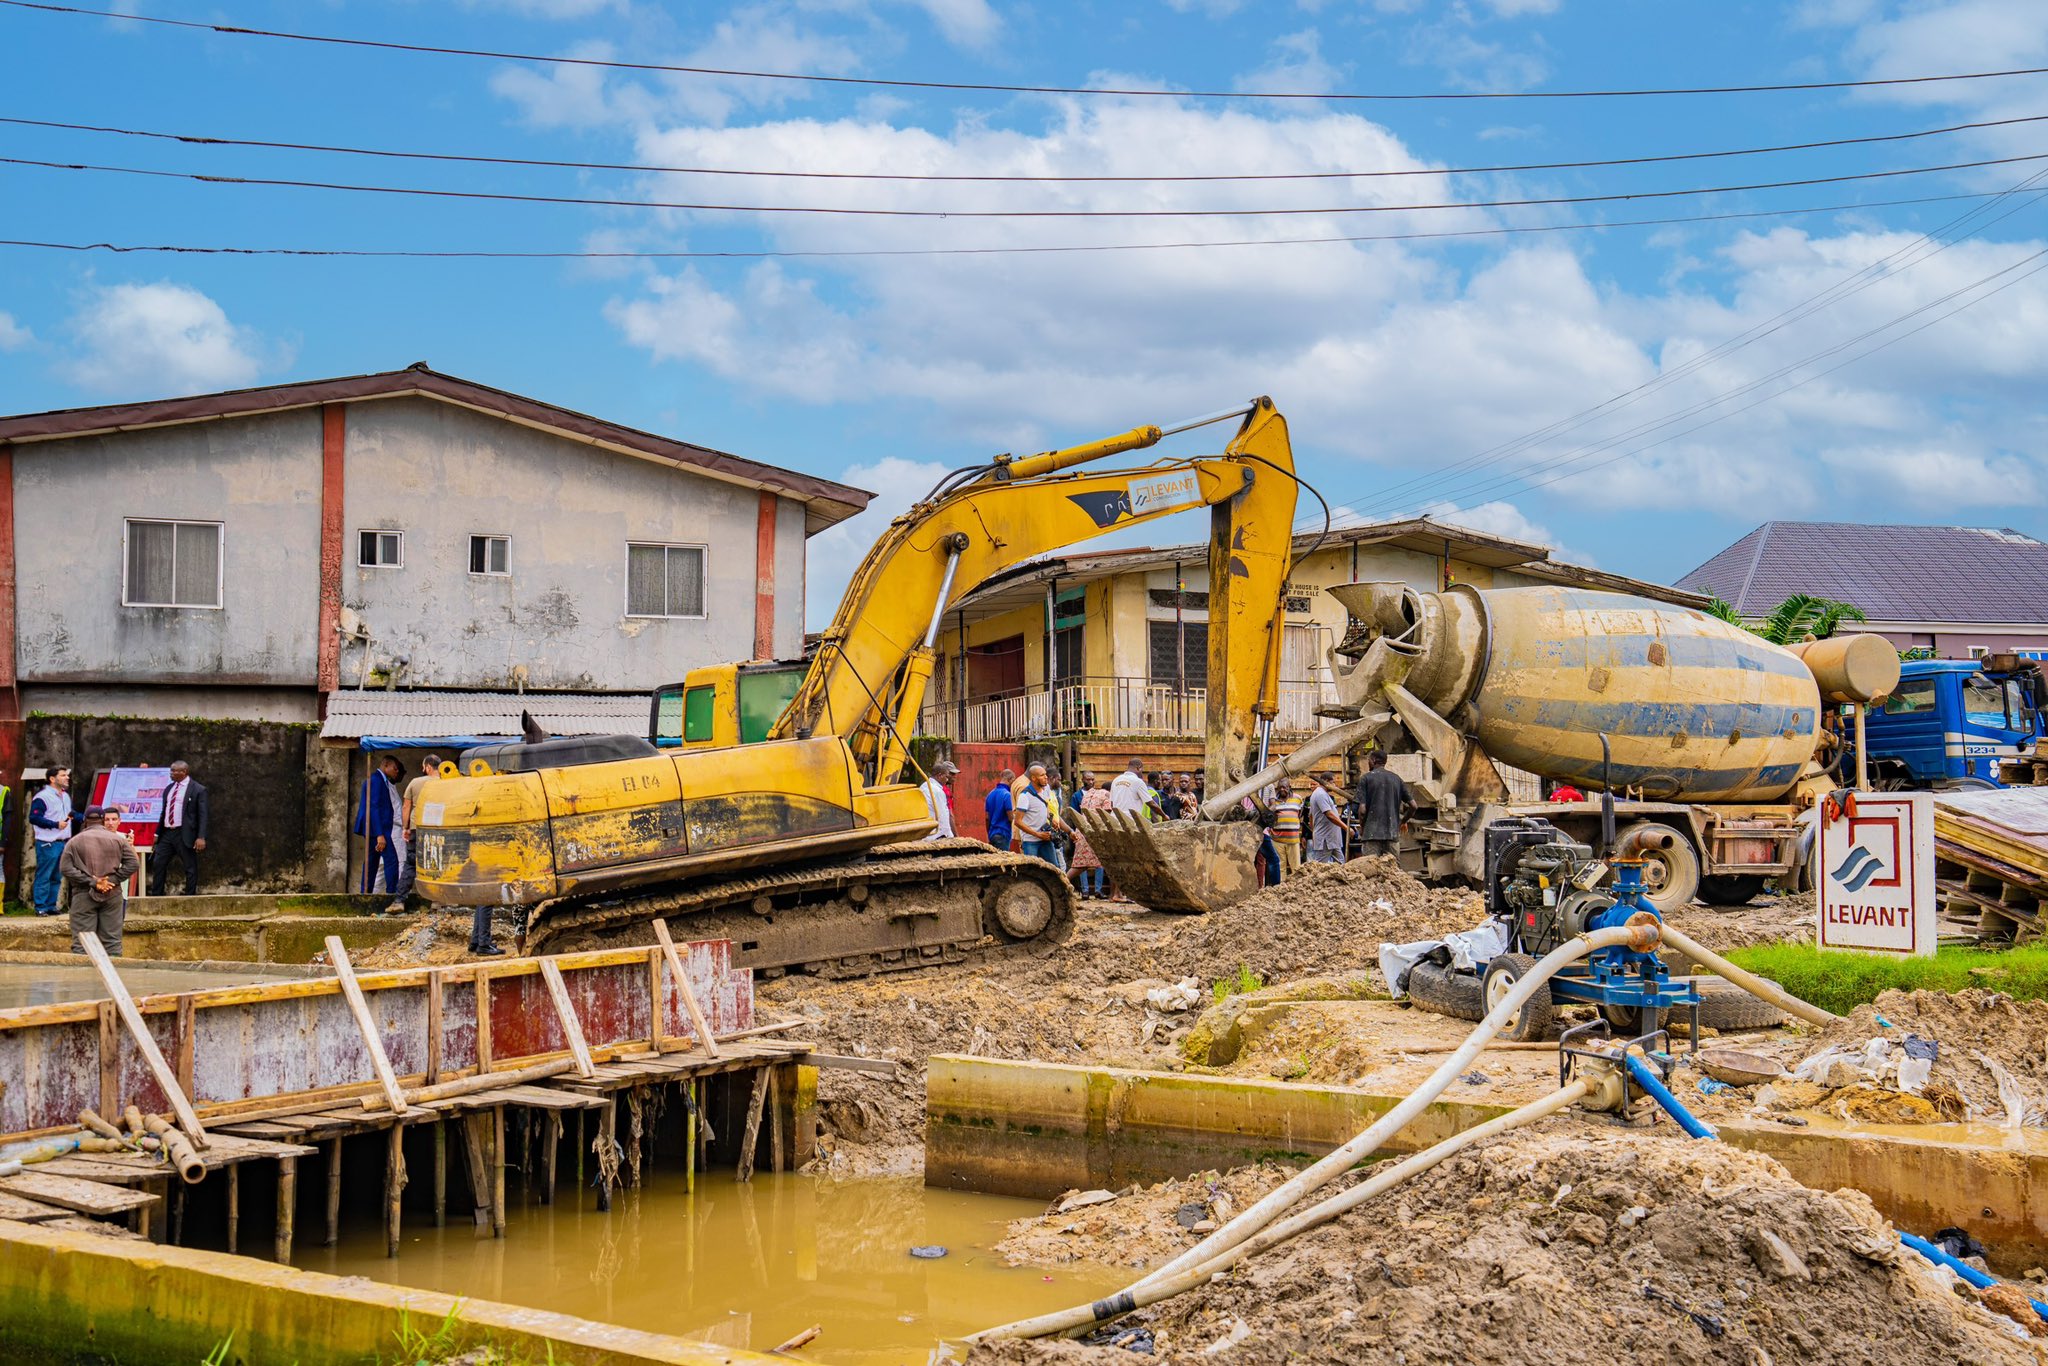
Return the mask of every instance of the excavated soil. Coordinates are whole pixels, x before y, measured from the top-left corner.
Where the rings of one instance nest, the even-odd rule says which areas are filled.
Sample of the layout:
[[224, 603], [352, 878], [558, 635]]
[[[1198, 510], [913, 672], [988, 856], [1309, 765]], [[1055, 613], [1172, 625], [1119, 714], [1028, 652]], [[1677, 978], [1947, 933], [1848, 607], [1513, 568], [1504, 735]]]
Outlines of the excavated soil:
[[2048, 1099], [2048, 1001], [2016, 1001], [2005, 994], [1983, 989], [1969, 989], [1955, 993], [1891, 990], [1836, 1023], [1779, 1045], [1779, 1053], [1788, 1066], [1833, 1044], [1858, 1053], [1871, 1038], [1884, 1037], [1897, 1046], [1908, 1034], [1933, 1041], [1938, 1047], [1927, 1090], [1935, 1096], [1949, 1090], [1961, 1097], [1974, 1119], [2011, 1122], [1994, 1070], [1982, 1060], [1988, 1056], [2007, 1070], [2020, 1087], [2023, 1122], [2041, 1124]]
[[[2014, 1366], [2046, 1360], [2017, 1326], [1947, 1286], [1939, 1273], [1899, 1247], [1895, 1233], [1859, 1192], [1818, 1192], [1795, 1183], [1774, 1160], [1721, 1145], [1627, 1131], [1562, 1117], [1473, 1149], [1332, 1223], [1247, 1262], [1221, 1281], [1119, 1321], [1119, 1331], [1146, 1330], [1155, 1361], [1260, 1363], [1350, 1361], [1477, 1364], [1607, 1361], [1740, 1364], [1815, 1362], [1900, 1366], [1961, 1362]], [[1185, 1245], [1172, 1215], [1206, 1196], [1211, 1182], [1197, 1177], [1091, 1208], [1101, 1232], [1058, 1232], [1073, 1216], [1051, 1215], [1015, 1226], [1004, 1249], [1038, 1249], [1049, 1239], [1075, 1257], [1123, 1263]], [[1130, 1362], [1128, 1349], [1069, 1342], [1028, 1342], [973, 1349], [968, 1363]], [[1279, 1177], [1272, 1169], [1220, 1179], [1238, 1200]]]
[[[474, 960], [468, 949], [473, 917], [468, 911], [446, 913], [430, 911], [393, 919], [394, 926], [402, 926], [390, 940], [349, 956], [353, 965], [360, 970], [437, 966]], [[496, 916], [492, 926], [493, 942], [509, 955], [515, 951], [516, 932], [505, 916]], [[314, 962], [324, 962], [325, 954], [316, 955]]]
[[1269, 1163], [1221, 1173], [1214, 1171], [1115, 1192], [1072, 1192], [1053, 1202], [1044, 1216], [1015, 1221], [995, 1250], [1011, 1265], [1055, 1266], [1078, 1262], [1139, 1268], [1160, 1264], [1194, 1246], [1203, 1236], [1294, 1174], [1295, 1168]]

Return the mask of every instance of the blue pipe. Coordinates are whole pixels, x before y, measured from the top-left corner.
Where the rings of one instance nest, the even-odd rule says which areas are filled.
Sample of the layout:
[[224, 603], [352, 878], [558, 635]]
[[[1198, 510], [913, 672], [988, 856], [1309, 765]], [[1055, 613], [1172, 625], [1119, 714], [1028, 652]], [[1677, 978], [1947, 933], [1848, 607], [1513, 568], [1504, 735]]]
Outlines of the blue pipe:
[[[1632, 1053], [1623, 1057], [1631, 1079], [1673, 1117], [1687, 1133], [1696, 1138], [1719, 1139], [1716, 1131], [1691, 1114], [1666, 1087], [1645, 1060]], [[1932, 1262], [1948, 1269], [1980, 1291], [2001, 1282], [1947, 1253], [1932, 1243], [1911, 1233], [1900, 1232], [1901, 1244]], [[2029, 1301], [2039, 1317], [2048, 1322], [2048, 1304], [2030, 1297]]]
[[1686, 1109], [1644, 1059], [1632, 1052], [1623, 1057], [1631, 1080], [1658, 1103], [1691, 1137], [1702, 1139], [1718, 1139], [1718, 1133]]
[[[1901, 1243], [1929, 1260], [1952, 1271], [1967, 1283], [1980, 1290], [1999, 1284], [1997, 1280], [1949, 1254], [1934, 1244], [1913, 1234], [1900, 1232]], [[2029, 1298], [2033, 1308], [2042, 1319], [2048, 1320], [2048, 1306], [2041, 1301]]]

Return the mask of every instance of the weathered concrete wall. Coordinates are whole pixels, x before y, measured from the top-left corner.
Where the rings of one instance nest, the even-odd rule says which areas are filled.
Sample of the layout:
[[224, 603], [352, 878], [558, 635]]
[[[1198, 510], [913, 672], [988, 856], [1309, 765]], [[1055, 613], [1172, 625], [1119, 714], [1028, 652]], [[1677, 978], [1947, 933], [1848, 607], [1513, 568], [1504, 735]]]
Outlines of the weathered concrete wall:
[[313, 724], [319, 720], [319, 694], [309, 685], [301, 688], [223, 687], [180, 685], [157, 687], [119, 684], [106, 686], [88, 685], [23, 686], [22, 695], [23, 714], [116, 716], [164, 719], [240, 720]]
[[[238, 1256], [110, 1239], [94, 1234], [0, 1221], [0, 1331], [10, 1362], [65, 1366], [82, 1359], [133, 1362], [222, 1360], [232, 1366], [295, 1362], [303, 1366], [340, 1366], [385, 1359], [405, 1327], [430, 1333], [449, 1320], [456, 1350], [493, 1347], [511, 1359], [581, 1366], [742, 1366], [788, 1359], [609, 1325], [539, 1310], [304, 1271]], [[232, 1337], [224, 1359], [210, 1355]]]
[[[315, 670], [320, 479], [319, 415], [305, 411], [23, 445], [14, 451], [19, 676], [24, 683], [86, 681], [310, 686]], [[124, 518], [223, 522], [223, 605], [220, 609], [123, 607]]]
[[210, 833], [201, 861], [201, 890], [287, 891], [339, 889], [347, 823], [334, 812], [345, 799], [347, 752], [322, 749], [311, 726], [242, 721], [36, 715], [27, 721], [27, 751], [32, 764], [72, 766], [78, 794], [88, 796], [95, 771], [120, 766], [165, 765], [180, 757], [190, 763], [194, 777], [209, 789]]
[[[366, 647], [372, 675], [407, 660], [399, 679], [409, 687], [508, 688], [522, 666], [527, 689], [635, 691], [681, 677], [692, 666], [753, 655], [759, 491], [568, 440], [424, 398], [355, 403], [348, 410], [343, 596], [371, 639], [345, 646], [340, 676], [351, 684], [361, 674]], [[701, 620], [629, 617], [625, 614], [628, 541], [704, 545], [707, 613]], [[404, 567], [359, 568], [358, 533], [368, 528], [404, 531]], [[509, 535], [509, 575], [470, 575], [469, 541], [472, 534]], [[788, 591], [792, 648], [800, 599], [800, 581]]]

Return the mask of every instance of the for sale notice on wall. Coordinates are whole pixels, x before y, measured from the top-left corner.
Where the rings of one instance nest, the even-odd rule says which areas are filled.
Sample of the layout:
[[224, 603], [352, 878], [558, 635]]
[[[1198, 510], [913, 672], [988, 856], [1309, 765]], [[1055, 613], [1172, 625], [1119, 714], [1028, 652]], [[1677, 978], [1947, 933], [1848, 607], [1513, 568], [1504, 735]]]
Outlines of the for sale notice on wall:
[[1819, 947], [1901, 955], [1933, 955], [1936, 945], [1933, 804], [1929, 793], [1857, 793], [1846, 794], [1824, 806], [1814, 856], [1819, 909]]

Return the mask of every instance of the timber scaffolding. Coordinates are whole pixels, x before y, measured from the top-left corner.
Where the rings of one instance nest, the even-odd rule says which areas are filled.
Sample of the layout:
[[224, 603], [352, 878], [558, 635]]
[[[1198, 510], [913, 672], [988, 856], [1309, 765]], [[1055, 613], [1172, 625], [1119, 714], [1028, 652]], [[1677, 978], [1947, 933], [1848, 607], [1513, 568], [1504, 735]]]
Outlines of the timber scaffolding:
[[[738, 1180], [749, 1180], [764, 1146], [771, 1170], [793, 1168], [810, 1157], [818, 1064], [881, 1070], [894, 1064], [813, 1054], [808, 1043], [774, 1037], [803, 1022], [755, 1023], [751, 972], [732, 966], [730, 940], [675, 944], [660, 921], [655, 945], [355, 974], [339, 941], [328, 941], [335, 976], [131, 998], [104, 952], [91, 954], [113, 998], [0, 1010], [0, 1144], [78, 1133], [80, 1113], [164, 1115], [191, 1139], [198, 1160], [187, 1181], [155, 1152], [72, 1152], [0, 1177], [0, 1218], [183, 1244], [190, 1233], [238, 1252], [245, 1221], [269, 1225], [276, 1261], [289, 1262], [297, 1219], [300, 1158], [322, 1158], [326, 1244], [339, 1241], [345, 1180], [381, 1177], [386, 1254], [397, 1256], [408, 1180], [407, 1150], [431, 1163], [433, 1222], [449, 1218], [448, 1149], [458, 1148], [466, 1181], [455, 1197], [478, 1227], [505, 1234], [507, 1168], [523, 1173], [528, 1193], [551, 1205], [561, 1168], [572, 1165], [578, 1189], [589, 1179], [602, 1212], [620, 1183], [637, 1188], [657, 1152], [680, 1156], [691, 1190], [700, 1169], [731, 1162]], [[268, 1163], [274, 1176], [245, 1192], [242, 1167]], [[570, 1160], [558, 1153], [566, 1122], [575, 1126]]]

